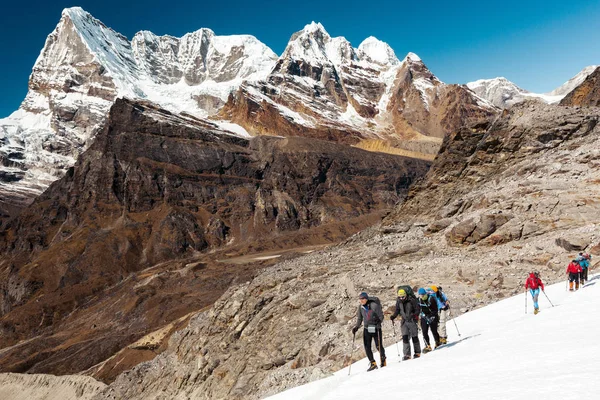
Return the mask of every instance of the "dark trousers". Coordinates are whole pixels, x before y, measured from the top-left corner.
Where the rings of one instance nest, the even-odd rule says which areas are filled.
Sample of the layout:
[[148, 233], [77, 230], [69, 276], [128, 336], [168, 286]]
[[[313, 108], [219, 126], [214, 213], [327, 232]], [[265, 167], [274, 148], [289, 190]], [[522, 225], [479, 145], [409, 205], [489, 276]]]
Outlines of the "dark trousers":
[[578, 283], [579, 281], [579, 279], [580, 273], [576, 272], [570, 272], [569, 275], [569, 282], [574, 282]]
[[420, 320], [422, 333], [424, 339], [427, 346], [431, 345], [430, 344], [430, 340], [428, 330], [431, 330], [436, 345], [440, 344], [440, 340], [438, 332], [438, 319], [433, 317], [429, 323], [426, 317], [422, 317]]
[[588, 268], [582, 269], [582, 272], [580, 274], [580, 281], [583, 285], [584, 281], [587, 281], [588, 279]]
[[386, 359], [385, 353], [385, 349], [383, 348], [382, 333], [381, 328], [377, 328], [375, 333], [369, 333], [366, 327], [363, 332], [363, 338], [365, 351], [368, 358], [370, 362], [374, 362], [374, 358], [373, 353], [371, 348], [371, 344], [372, 340], [374, 340], [376, 348], [380, 352], [380, 357], [382, 361]]

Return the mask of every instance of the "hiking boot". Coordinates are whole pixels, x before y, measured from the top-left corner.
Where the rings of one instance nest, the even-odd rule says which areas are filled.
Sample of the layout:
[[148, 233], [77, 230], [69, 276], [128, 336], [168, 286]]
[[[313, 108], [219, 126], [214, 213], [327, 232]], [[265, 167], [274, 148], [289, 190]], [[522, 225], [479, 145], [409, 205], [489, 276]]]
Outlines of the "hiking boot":
[[569, 282], [569, 290], [571, 291], [575, 290], [573, 288], [574, 283], [573, 282]]
[[411, 358], [411, 356], [409, 355], [405, 355], [402, 359], [403, 361], [410, 360]]
[[539, 312], [539, 308], [535, 308], [534, 311], [534, 315], [538, 314]]
[[427, 353], [432, 351], [432, 349], [430, 345], [427, 345], [422, 351], [423, 353]]
[[447, 344], [447, 338], [445, 337], [440, 337], [440, 344]]
[[387, 366], [386, 359], [385, 358], [381, 359], [381, 361], [380, 366], [383, 367]]
[[372, 362], [371, 362], [369, 367], [367, 371], [368, 372], [374, 370], [378, 368], [376, 362], [374, 361]]
[[433, 349], [440, 347], [442, 344], [440, 339], [440, 342], [438, 342], [435, 344], [435, 348]]
[[413, 357], [415, 359], [420, 357], [420, 353], [415, 353]]

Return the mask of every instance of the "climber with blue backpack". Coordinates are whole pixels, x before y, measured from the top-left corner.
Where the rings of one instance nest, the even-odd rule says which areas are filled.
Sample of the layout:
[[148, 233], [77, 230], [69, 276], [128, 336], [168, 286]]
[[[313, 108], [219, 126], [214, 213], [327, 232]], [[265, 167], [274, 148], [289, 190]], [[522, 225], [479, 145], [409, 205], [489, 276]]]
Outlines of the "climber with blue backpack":
[[577, 260], [578, 261], [581, 268], [580, 277], [580, 282], [582, 286], [588, 279], [588, 270], [590, 266], [590, 260], [591, 256], [588, 254], [579, 253], [579, 257], [578, 255]]
[[441, 345], [438, 330], [438, 324], [439, 318], [437, 301], [433, 292], [429, 293], [423, 288], [418, 289], [420, 313], [420, 321], [422, 333], [426, 345], [424, 348], [422, 353], [427, 353], [433, 350], [432, 348], [428, 331], [431, 330], [435, 343], [436, 347]]

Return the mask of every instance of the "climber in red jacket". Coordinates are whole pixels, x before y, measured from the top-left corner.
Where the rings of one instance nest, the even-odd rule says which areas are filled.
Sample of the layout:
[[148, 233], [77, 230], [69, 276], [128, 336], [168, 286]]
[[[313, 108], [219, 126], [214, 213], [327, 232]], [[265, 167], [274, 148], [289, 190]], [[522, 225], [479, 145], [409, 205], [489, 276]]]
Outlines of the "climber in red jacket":
[[525, 284], [525, 290], [529, 289], [534, 303], [534, 314], [539, 313], [539, 306], [538, 301], [540, 290], [544, 292], [544, 285], [540, 277], [538, 272], [531, 272]]
[[573, 284], [575, 281], [575, 290], [579, 290], [579, 279], [580, 273], [582, 270], [580, 265], [578, 261], [574, 259], [569, 264], [566, 271], [568, 276], [569, 284], [569, 291], [573, 291]]

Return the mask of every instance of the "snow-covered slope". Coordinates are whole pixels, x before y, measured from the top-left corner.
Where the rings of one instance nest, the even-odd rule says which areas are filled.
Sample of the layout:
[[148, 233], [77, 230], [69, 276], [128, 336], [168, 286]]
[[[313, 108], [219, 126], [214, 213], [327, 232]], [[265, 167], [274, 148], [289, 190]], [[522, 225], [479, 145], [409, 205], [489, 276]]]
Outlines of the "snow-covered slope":
[[558, 103], [570, 92], [582, 83], [598, 66], [595, 65], [586, 67], [576, 75], [562, 85], [550, 92], [541, 94], [537, 93], [533, 93], [521, 88], [514, 83], [503, 77], [488, 79], [483, 79], [467, 83], [467, 86], [479, 96], [485, 99], [500, 108], [507, 108], [517, 103], [530, 99], [536, 99], [551, 104]]
[[[208, 29], [202, 29], [179, 38], [168, 36], [160, 37], [146, 31], [138, 32], [131, 41], [103, 24], [79, 7], [65, 9], [55, 30], [49, 35], [32, 71], [29, 81], [29, 90], [19, 109], [8, 117], [0, 120], [0, 215], [3, 210], [2, 204], [23, 205], [42, 191], [65, 171], [87, 147], [105, 120], [109, 109], [117, 97], [139, 98], [152, 101], [173, 112], [186, 112], [199, 117], [205, 117], [216, 112], [243, 81], [266, 78], [278, 57], [265, 45], [250, 35], [218, 36]], [[232, 126], [236, 132], [241, 128]]]
[[[600, 333], [600, 322], [595, 317], [600, 310], [600, 275], [595, 275], [584, 288], [576, 292], [566, 292], [564, 281], [546, 288], [546, 293], [556, 307], [552, 307], [544, 295], [540, 295], [541, 314], [533, 316], [531, 298], [527, 294], [527, 314], [525, 314], [525, 293], [460, 316], [455, 321], [461, 334], [460, 338], [451, 320], [448, 325], [450, 344], [414, 360], [400, 362], [395, 344], [387, 344], [388, 367], [371, 372], [365, 372], [369, 362], [365, 359], [353, 364], [350, 377], [346, 368], [327, 378], [283, 392], [268, 399], [275, 400], [344, 399], [429, 397], [427, 393], [434, 393], [441, 398], [463, 400], [487, 398], [509, 400], [526, 399], [533, 396], [545, 399], [597, 399], [597, 372], [600, 367], [600, 343], [595, 339]], [[356, 351], [362, 352], [362, 345], [356, 344]], [[388, 320], [385, 330], [392, 330]]]

